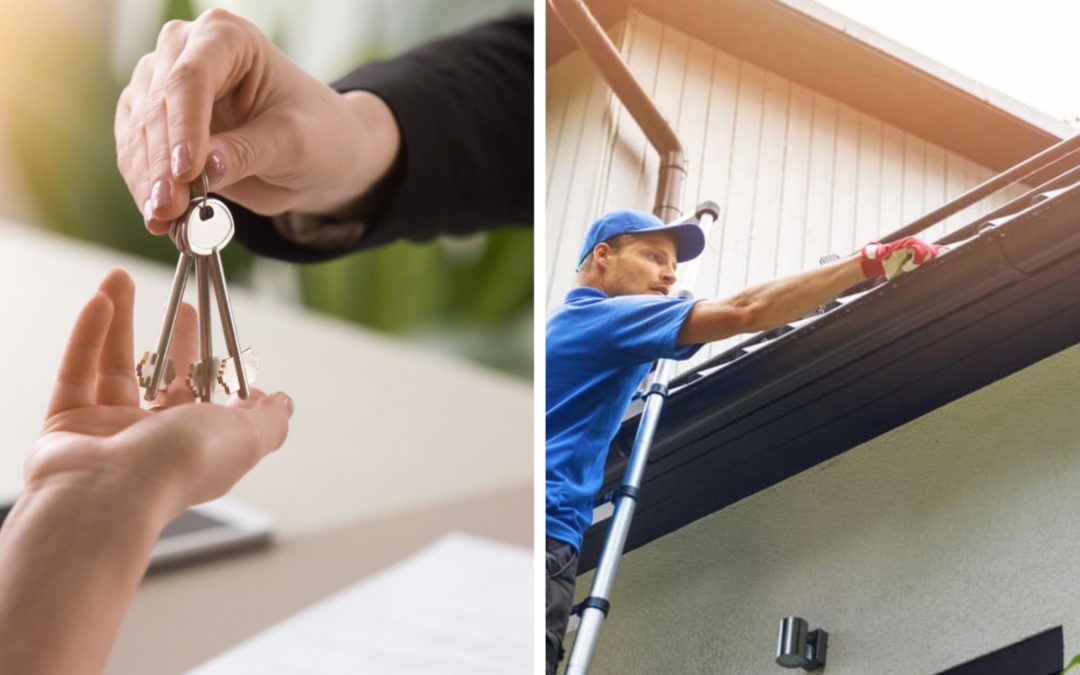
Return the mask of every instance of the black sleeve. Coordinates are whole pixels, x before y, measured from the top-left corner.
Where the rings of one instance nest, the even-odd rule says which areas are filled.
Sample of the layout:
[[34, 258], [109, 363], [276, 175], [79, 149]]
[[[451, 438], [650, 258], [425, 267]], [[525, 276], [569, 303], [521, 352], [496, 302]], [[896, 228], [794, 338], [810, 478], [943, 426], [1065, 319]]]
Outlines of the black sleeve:
[[[401, 239], [424, 241], [441, 234], [465, 234], [504, 225], [532, 224], [533, 214], [533, 17], [518, 14], [478, 26], [460, 34], [424, 45], [393, 59], [365, 64], [331, 85], [338, 91], [368, 90], [386, 101], [400, 128], [402, 145], [392, 170], [361, 202], [359, 209], [366, 230], [357, 244], [335, 250], [313, 249], [284, 238], [267, 218], [232, 203], [238, 240], [257, 254], [299, 262], [320, 261]], [[333, 227], [334, 219], [327, 219], [327, 226]]]

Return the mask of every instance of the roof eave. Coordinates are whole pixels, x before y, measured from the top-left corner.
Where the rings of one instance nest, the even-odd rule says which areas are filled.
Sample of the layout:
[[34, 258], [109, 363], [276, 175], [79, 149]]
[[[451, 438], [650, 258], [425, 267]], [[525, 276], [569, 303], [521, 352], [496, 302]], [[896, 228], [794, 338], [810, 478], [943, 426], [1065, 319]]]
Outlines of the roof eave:
[[[995, 170], [1001, 170], [1076, 132], [1071, 126], [961, 74], [811, 0], [590, 0], [586, 2], [604, 26], [616, 22], [631, 7], [687, 34]], [[552, 63], [574, 48], [559, 21], [548, 13], [548, 63]]]

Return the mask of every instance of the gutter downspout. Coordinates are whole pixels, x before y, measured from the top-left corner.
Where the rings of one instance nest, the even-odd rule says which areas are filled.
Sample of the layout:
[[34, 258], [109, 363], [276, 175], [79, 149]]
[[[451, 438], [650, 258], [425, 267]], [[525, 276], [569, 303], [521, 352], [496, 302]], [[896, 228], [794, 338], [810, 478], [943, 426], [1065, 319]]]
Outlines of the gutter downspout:
[[674, 132], [643, 88], [635, 79], [613, 44], [586, 6], [583, 0], [548, 0], [548, 4], [576, 42], [585, 52], [638, 125], [660, 157], [660, 167], [653, 211], [654, 215], [666, 222], [676, 221], [682, 214], [681, 206], [687, 169], [682, 145]]

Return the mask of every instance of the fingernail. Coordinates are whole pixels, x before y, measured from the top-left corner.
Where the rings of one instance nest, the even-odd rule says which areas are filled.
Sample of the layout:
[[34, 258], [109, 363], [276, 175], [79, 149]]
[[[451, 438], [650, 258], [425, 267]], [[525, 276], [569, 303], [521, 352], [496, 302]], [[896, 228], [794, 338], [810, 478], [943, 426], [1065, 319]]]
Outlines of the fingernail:
[[147, 199], [144, 203], [143, 208], [144, 224], [149, 225], [149, 221], [153, 219], [153, 212], [151, 200]]
[[179, 143], [173, 149], [171, 155], [171, 170], [174, 177], [179, 178], [191, 169], [191, 165], [190, 155], [186, 143]]
[[294, 413], [295, 405], [293, 399], [286, 394], [284, 403], [290, 418], [292, 417]]
[[211, 152], [208, 158], [209, 168], [210, 166], [209, 177], [210, 183], [213, 184], [220, 182], [224, 175], [225, 169], [223, 158], [218, 152]]
[[164, 206], [168, 206], [171, 198], [169, 184], [164, 180], [160, 180], [155, 182], [152, 188], [151, 197], [152, 210], [155, 211]]

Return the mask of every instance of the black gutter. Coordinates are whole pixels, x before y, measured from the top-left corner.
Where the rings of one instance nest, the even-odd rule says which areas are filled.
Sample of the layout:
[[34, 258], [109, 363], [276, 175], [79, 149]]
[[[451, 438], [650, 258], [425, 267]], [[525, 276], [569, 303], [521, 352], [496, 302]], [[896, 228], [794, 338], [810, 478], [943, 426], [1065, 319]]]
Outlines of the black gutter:
[[[626, 544], [627, 552], [826, 460], [947, 403], [1080, 342], [1080, 187], [1079, 183], [987, 228], [940, 259], [865, 294], [747, 353], [722, 355], [698, 368], [706, 374], [672, 391], [657, 433], [634, 524]], [[638, 417], [626, 419], [609, 455], [603, 494], [617, 487]], [[580, 572], [593, 568], [606, 521], [589, 528], [582, 552]]]

